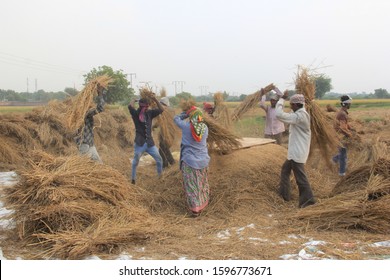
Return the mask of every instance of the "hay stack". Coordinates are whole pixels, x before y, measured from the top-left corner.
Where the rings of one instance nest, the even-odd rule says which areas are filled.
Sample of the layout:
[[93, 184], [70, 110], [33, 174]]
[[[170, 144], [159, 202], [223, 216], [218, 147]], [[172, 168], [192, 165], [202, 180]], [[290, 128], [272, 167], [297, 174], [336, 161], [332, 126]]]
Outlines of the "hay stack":
[[306, 227], [310, 228], [331, 230], [362, 229], [373, 233], [390, 234], [390, 175], [389, 177], [390, 164], [389, 160], [380, 159], [370, 167], [363, 167], [353, 172], [338, 183], [332, 193], [333, 197], [325, 200], [313, 206], [304, 209], [289, 218], [304, 222]]
[[42, 258], [79, 259], [92, 254], [110, 253], [118, 249], [125, 244], [134, 243], [150, 238], [159, 227], [144, 208], [139, 206], [138, 199], [139, 190], [129, 184], [127, 179], [117, 171], [108, 166], [96, 163], [85, 157], [74, 156], [66, 157], [57, 157], [41, 152], [36, 152], [31, 155], [28, 168], [20, 172], [21, 180], [18, 185], [13, 188], [8, 189], [5, 199], [7, 208], [15, 210], [13, 217], [19, 237], [29, 245], [37, 246], [43, 249]]
[[370, 165], [361, 166], [361, 167], [351, 172], [346, 176], [341, 179], [334, 187], [331, 193], [332, 196], [348, 192], [360, 190], [364, 189], [367, 185], [368, 182], [372, 176], [381, 176], [386, 179], [390, 179], [390, 160], [383, 158], [378, 158], [375, 162]]
[[23, 149], [32, 148], [39, 145], [38, 141], [35, 138], [33, 132], [34, 132], [33, 127], [33, 123], [30, 121], [25, 119], [23, 115], [14, 115], [10, 114], [6, 115], [0, 115], [0, 134], [4, 137], [16, 139], [20, 148], [17, 150]]
[[71, 133], [66, 127], [64, 121], [65, 112], [67, 109], [66, 103], [67, 105], [68, 100], [61, 102], [55, 100], [50, 102], [47, 106], [36, 108], [32, 112], [26, 113], [25, 118], [33, 123], [33, 127], [43, 148], [52, 150], [57, 153], [63, 153], [70, 146], [73, 141]]
[[[261, 92], [260, 90], [248, 96], [240, 103], [241, 104], [237, 107], [236, 107], [232, 115], [232, 121], [236, 121], [242, 117], [246, 112], [253, 108], [257, 107], [261, 99]], [[275, 88], [274, 84], [270, 84], [265, 87], [264, 88], [265, 93], [267, 93]]]
[[92, 106], [93, 102], [93, 98], [97, 95], [98, 91], [98, 86], [105, 88], [107, 88], [109, 83], [112, 82], [112, 78], [107, 75], [103, 75], [97, 77], [89, 82], [82, 91], [72, 98], [72, 103], [73, 105], [69, 107], [66, 113], [66, 125], [71, 131], [75, 131], [84, 125], [84, 118], [86, 113]]
[[[285, 148], [278, 145], [269, 144], [245, 149], [236, 150], [226, 155], [212, 154], [209, 167], [210, 203], [203, 214], [213, 218], [220, 218], [224, 221], [230, 219], [233, 215], [237, 217], [249, 217], [253, 215], [259, 216], [271, 213], [282, 206], [282, 201], [277, 192], [277, 188], [279, 181], [280, 166], [282, 165], [285, 159]], [[184, 191], [182, 185], [182, 175], [178, 167], [169, 169], [163, 173], [162, 178], [156, 179], [150, 176], [145, 178], [140, 184], [149, 192], [144, 197], [144, 201], [150, 206], [155, 215], [170, 216], [175, 217], [185, 215], [187, 208]], [[207, 227], [213, 227], [210, 223]]]
[[296, 76], [295, 84], [296, 92], [304, 95], [306, 104], [305, 107], [311, 118], [311, 156], [316, 148], [322, 157], [328, 164], [330, 167], [330, 158], [339, 145], [339, 140], [333, 125], [333, 120], [325, 114], [325, 113], [315, 101], [315, 76], [310, 74], [309, 75], [309, 70], [303, 67], [299, 66], [297, 75]]

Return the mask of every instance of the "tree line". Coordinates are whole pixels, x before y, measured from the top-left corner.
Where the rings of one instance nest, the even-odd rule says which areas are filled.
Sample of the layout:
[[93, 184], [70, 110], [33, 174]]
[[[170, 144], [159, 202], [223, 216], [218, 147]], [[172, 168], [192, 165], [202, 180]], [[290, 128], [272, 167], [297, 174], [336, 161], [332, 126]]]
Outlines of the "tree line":
[[[93, 68], [90, 72], [84, 75], [84, 86], [91, 80], [100, 75], [108, 75], [113, 78], [113, 82], [109, 85], [107, 99], [106, 101], [111, 104], [115, 103], [120, 104], [127, 105], [133, 97], [137, 94], [134, 89], [130, 87], [130, 83], [127, 78], [127, 75], [123, 73], [123, 70], [115, 70], [111, 67], [104, 65], [97, 68]], [[75, 96], [78, 92], [75, 88], [68, 87], [63, 90], [65, 91], [55, 92], [46, 92], [42, 89], [32, 93], [24, 92], [19, 93], [12, 90], [0, 90], [0, 101], [40, 102], [47, 102], [53, 99], [62, 100], [70, 96]], [[341, 94], [332, 92], [331, 78], [325, 75], [319, 75], [315, 77], [316, 92], [314, 96], [318, 99], [338, 99]], [[213, 101], [214, 93], [208, 93], [207, 95], [199, 96], [194, 96], [188, 92], [181, 92], [170, 98], [170, 100], [173, 105], [177, 105], [181, 99], [186, 99], [191, 98], [199, 102], [209, 102]], [[390, 95], [386, 89], [379, 88], [374, 90], [374, 93], [348, 93], [353, 97], [360, 99], [372, 98], [373, 99], [383, 99], [390, 98]], [[231, 95], [227, 92], [223, 92], [224, 100], [228, 102], [231, 101], [242, 101], [248, 96], [247, 94], [235, 95]], [[293, 95], [296, 91], [290, 90], [288, 95]]]

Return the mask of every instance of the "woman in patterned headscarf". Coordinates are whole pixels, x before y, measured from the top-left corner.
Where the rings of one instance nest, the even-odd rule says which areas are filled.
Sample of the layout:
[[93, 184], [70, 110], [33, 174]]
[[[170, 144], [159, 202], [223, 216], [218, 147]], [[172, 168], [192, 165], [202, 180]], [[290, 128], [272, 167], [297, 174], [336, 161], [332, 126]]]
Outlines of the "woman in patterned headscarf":
[[182, 130], [182, 135], [180, 159], [180, 166], [183, 176], [183, 184], [189, 208], [193, 216], [197, 217], [208, 204], [209, 200], [208, 167], [210, 159], [207, 147], [208, 127], [204, 122], [202, 112], [199, 108], [192, 106], [189, 109], [174, 117], [174, 121], [178, 127]]

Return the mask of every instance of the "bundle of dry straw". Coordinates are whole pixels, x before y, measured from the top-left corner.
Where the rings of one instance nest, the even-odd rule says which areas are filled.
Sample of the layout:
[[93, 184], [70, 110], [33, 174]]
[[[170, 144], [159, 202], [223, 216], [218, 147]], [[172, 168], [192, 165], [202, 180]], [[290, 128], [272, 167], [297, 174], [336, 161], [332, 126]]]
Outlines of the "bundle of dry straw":
[[228, 129], [219, 124], [216, 120], [204, 113], [203, 117], [206, 124], [209, 130], [207, 142], [208, 143], [209, 151], [224, 154], [241, 147], [241, 143], [238, 139], [242, 139], [236, 135]]
[[[303, 222], [308, 227], [319, 229], [341, 230], [350, 229], [363, 229], [373, 233], [390, 234], [390, 176], [389, 178], [390, 162], [387, 160], [381, 159], [370, 167], [361, 168], [352, 173], [340, 182], [333, 192], [334, 196], [315, 205], [304, 209], [291, 217]], [[350, 184], [357, 184], [360, 186], [353, 186]]]
[[220, 124], [224, 127], [229, 129], [231, 126], [231, 117], [230, 117], [228, 108], [224, 102], [223, 93], [219, 92], [218, 92], [214, 94], [214, 109], [213, 116], [218, 123]]
[[311, 155], [315, 148], [319, 150], [321, 155], [326, 162], [330, 165], [330, 157], [337, 148], [339, 144], [339, 140], [333, 125], [333, 120], [327, 116], [315, 101], [315, 93], [316, 87], [315, 82], [316, 76], [312, 74], [309, 74], [309, 70], [305, 67], [299, 66], [297, 75], [296, 76], [295, 84], [296, 92], [304, 95], [306, 104], [305, 107], [311, 118]]
[[90, 254], [101, 253], [108, 253], [127, 243], [136, 242], [149, 238], [158, 226], [145, 209], [139, 205], [136, 187], [129, 184], [128, 179], [111, 167], [93, 162], [86, 157], [75, 156], [65, 157], [58, 157], [41, 152], [34, 152], [31, 156], [28, 167], [20, 173], [21, 181], [13, 188], [8, 189], [5, 199], [7, 208], [15, 210], [12, 216], [15, 222], [19, 237], [29, 245], [39, 246], [43, 258], [79, 259]]
[[72, 106], [69, 106], [68, 110], [66, 113], [66, 125], [71, 131], [75, 131], [81, 127], [83, 127], [85, 114], [92, 107], [93, 101], [94, 96], [96, 96], [98, 92], [98, 85], [104, 88], [108, 88], [108, 84], [112, 82], [112, 78], [107, 75], [103, 75], [97, 77], [89, 82], [82, 91], [72, 98]]
[[[261, 90], [259, 90], [252, 94], [247, 96], [244, 100], [238, 107], [236, 107], [232, 115], [232, 120], [235, 121], [239, 119], [248, 111], [253, 108], [257, 107], [261, 99]], [[264, 88], [265, 93], [267, 93], [275, 88], [274, 84], [270, 84], [265, 87]]]

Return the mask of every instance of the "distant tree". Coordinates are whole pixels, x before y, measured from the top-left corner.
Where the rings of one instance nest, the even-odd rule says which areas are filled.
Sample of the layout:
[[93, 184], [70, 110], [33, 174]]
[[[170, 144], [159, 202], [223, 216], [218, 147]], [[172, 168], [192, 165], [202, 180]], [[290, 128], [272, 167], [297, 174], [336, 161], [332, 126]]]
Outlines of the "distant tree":
[[78, 94], [78, 91], [74, 88], [68, 87], [64, 89], [64, 92], [71, 96], [74, 96]]
[[247, 96], [246, 94], [241, 94], [239, 97], [239, 101], [243, 101]]
[[84, 75], [85, 81], [85, 85], [91, 80], [99, 76], [106, 74], [113, 78], [113, 82], [109, 84], [108, 92], [105, 100], [109, 103], [121, 102], [125, 102], [129, 101], [134, 94], [134, 92], [129, 86], [130, 84], [122, 70], [115, 71], [110, 67], [104, 65], [97, 68], [93, 68], [90, 72]]
[[332, 79], [324, 75], [319, 75], [321, 76], [316, 77], [315, 82], [316, 91], [315, 93], [315, 97], [319, 99], [322, 99], [323, 96], [332, 89], [331, 80]]
[[183, 100], [193, 99], [195, 100], [191, 94], [191, 93], [186, 92], [182, 92], [178, 94], [176, 94], [176, 98], [180, 99], [178, 100], [185, 99]]
[[375, 89], [374, 93], [375, 97], [381, 99], [390, 98], [390, 96], [386, 89], [379, 88], [381, 89]]
[[225, 101], [229, 98], [229, 94], [225, 91], [223, 93], [223, 100], [225, 100]]

